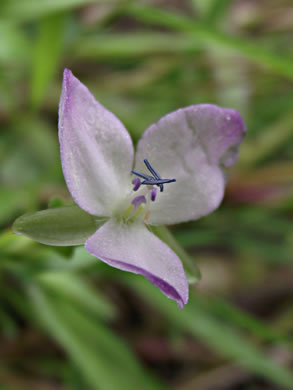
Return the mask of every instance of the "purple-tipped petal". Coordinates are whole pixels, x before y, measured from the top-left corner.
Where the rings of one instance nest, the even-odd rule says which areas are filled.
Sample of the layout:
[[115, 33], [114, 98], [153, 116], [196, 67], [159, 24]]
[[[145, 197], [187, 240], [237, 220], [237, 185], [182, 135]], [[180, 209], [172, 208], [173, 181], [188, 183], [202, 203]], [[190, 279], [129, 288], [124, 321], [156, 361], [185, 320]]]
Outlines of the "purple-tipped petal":
[[[202, 105], [208, 107], [204, 110], [210, 110], [210, 113], [214, 112], [212, 120], [209, 115], [202, 115], [200, 126], [202, 127], [202, 142], [206, 147], [209, 161], [213, 164], [218, 164], [227, 167], [232, 165], [237, 161], [238, 155], [238, 149], [243, 140], [246, 130], [245, 124], [239, 113], [233, 109], [226, 108], [222, 108], [212, 105]], [[193, 125], [197, 125], [195, 121]]]
[[171, 185], [165, 184], [163, 193], [158, 194], [156, 202], [152, 203], [149, 224], [172, 224], [196, 219], [208, 214], [217, 208], [222, 200], [226, 182], [224, 172], [226, 167], [236, 162], [239, 146], [243, 139], [245, 131], [245, 126], [243, 120], [235, 110], [223, 108], [208, 104], [203, 104], [180, 109], [167, 115], [146, 130], [138, 144], [135, 170], [145, 172], [143, 160], [148, 159], [159, 173], [162, 178], [175, 178], [176, 182]]
[[158, 287], [168, 297], [176, 301], [179, 307], [182, 309], [188, 300], [188, 283], [181, 262], [175, 253], [164, 243], [148, 230], [143, 224], [135, 223], [126, 225], [110, 220], [103, 225], [96, 233], [87, 240], [85, 247], [89, 252], [111, 266], [122, 270], [143, 275], [152, 283]]
[[130, 189], [130, 172], [132, 165], [134, 152], [131, 138], [123, 125], [113, 114], [98, 103], [88, 90], [69, 70], [65, 70], [59, 108], [59, 135], [63, 173], [69, 190], [76, 203], [82, 208], [91, 214], [102, 216], [110, 216], [114, 206]]

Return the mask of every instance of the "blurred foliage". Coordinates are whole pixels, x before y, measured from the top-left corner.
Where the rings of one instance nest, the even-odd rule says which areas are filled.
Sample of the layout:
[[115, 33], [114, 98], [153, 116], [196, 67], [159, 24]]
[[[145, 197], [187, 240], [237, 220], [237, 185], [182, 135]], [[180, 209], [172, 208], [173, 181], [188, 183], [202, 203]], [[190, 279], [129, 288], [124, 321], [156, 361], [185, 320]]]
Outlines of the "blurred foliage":
[[[173, 0], [132, 1], [128, 0], [2, 0], [0, 4], [0, 165], [0, 225], [0, 328], [0, 390], [99, 389], [105, 390], [156, 389], [200, 390], [221, 389], [293, 389], [293, 340], [292, 281], [293, 217], [293, 88], [293, 18], [291, 1]], [[57, 135], [57, 114], [63, 67], [69, 67], [91, 90], [99, 100], [122, 120], [136, 141], [147, 126], [174, 109], [196, 103], [209, 102], [238, 109], [247, 123], [248, 133], [237, 165], [232, 169], [224, 203], [215, 213], [198, 221], [174, 227], [172, 231], [180, 244], [200, 266], [203, 280], [192, 291], [189, 305], [181, 311], [141, 277], [124, 273], [106, 266], [88, 254], [82, 247], [72, 248], [49, 247], [12, 234], [10, 228], [15, 218], [24, 213], [71, 203], [60, 168]]]

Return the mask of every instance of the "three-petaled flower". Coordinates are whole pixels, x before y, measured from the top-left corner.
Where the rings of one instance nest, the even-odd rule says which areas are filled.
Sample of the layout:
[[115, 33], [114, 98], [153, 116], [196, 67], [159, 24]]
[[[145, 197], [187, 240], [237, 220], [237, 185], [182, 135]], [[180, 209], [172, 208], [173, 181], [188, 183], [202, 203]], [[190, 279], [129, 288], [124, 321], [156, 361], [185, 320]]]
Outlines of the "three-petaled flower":
[[[170, 298], [176, 300], [181, 309], [188, 301], [188, 284], [181, 262], [175, 253], [164, 243], [147, 229], [146, 224], [173, 224], [196, 219], [208, 214], [218, 207], [223, 197], [226, 179], [225, 168], [233, 164], [237, 158], [237, 149], [243, 138], [245, 128], [243, 120], [235, 110], [222, 108], [207, 104], [190, 106], [167, 115], [147, 129], [138, 144], [135, 157], [131, 137], [121, 122], [110, 112], [97, 102], [85, 86], [76, 79], [69, 70], [65, 70], [59, 113], [59, 134], [63, 172], [69, 190], [76, 203], [89, 214], [110, 218], [85, 242], [85, 247], [90, 253], [112, 266], [127, 271], [142, 274], [165, 293]], [[176, 182], [165, 187], [165, 191], [155, 194], [153, 185], [139, 187], [139, 181], [130, 174], [133, 167], [140, 172], [145, 172], [144, 159], [151, 162], [164, 178], [175, 178]]]
[[143, 275], [167, 296], [175, 300], [181, 309], [188, 302], [188, 282], [180, 259], [170, 248], [148, 229], [148, 225], [168, 225], [197, 219], [210, 213], [218, 207], [223, 197], [226, 181], [226, 168], [235, 163], [238, 155], [238, 147], [243, 139], [245, 128], [243, 120], [235, 110], [208, 104], [193, 105], [170, 113], [148, 128], [138, 143], [136, 154], [129, 134], [121, 122], [97, 101], [88, 90], [69, 70], [65, 70], [59, 109], [59, 135], [63, 173], [70, 193], [79, 207], [91, 215], [105, 218], [105, 222], [97, 230], [86, 239], [85, 248], [93, 255], [115, 268]]

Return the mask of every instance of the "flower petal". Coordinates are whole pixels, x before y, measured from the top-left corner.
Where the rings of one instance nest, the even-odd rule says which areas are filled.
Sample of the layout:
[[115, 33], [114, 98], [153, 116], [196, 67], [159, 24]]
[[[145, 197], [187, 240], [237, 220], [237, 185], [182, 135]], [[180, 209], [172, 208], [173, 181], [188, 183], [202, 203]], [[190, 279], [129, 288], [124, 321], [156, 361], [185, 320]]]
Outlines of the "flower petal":
[[147, 159], [163, 178], [175, 178], [177, 182], [164, 185], [164, 192], [158, 194], [156, 201], [151, 204], [150, 224], [171, 224], [196, 219], [208, 214], [218, 207], [223, 197], [225, 185], [225, 168], [236, 162], [238, 151], [238, 147], [243, 139], [245, 131], [245, 125], [240, 115], [235, 110], [223, 108], [208, 104], [202, 104], [180, 109], [167, 115], [147, 129], [139, 142], [136, 157], [136, 171], [147, 172], [142, 160]]
[[85, 247], [89, 252], [111, 266], [119, 269], [143, 275], [152, 283], [162, 290], [163, 293], [170, 298], [176, 300], [180, 308], [184, 307], [188, 300], [188, 283], [181, 262], [175, 253], [164, 243], [153, 234], [141, 223], [134, 223], [126, 225], [112, 219], [107, 222], [92, 236], [86, 242]]
[[96, 101], [92, 94], [88, 90], [69, 70], [65, 70], [59, 108], [59, 137], [61, 149], [61, 159], [64, 176], [69, 190], [76, 203], [83, 209], [92, 214], [102, 216], [110, 216], [115, 204], [129, 191], [131, 183], [129, 173], [132, 167], [134, 151], [132, 142], [129, 134], [121, 122], [109, 111]]

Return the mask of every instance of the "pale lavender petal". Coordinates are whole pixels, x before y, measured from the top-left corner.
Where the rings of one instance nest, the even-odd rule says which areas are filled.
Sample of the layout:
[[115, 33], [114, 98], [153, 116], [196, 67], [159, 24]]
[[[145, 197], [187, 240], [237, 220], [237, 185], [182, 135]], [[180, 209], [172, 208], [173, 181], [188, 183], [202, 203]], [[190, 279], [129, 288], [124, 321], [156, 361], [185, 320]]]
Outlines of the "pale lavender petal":
[[59, 108], [59, 135], [63, 173], [69, 190], [76, 203], [82, 208], [91, 214], [102, 216], [110, 216], [113, 209], [131, 188], [130, 172], [133, 162], [134, 153], [131, 138], [124, 126], [113, 114], [98, 103], [88, 90], [69, 70], [65, 70]]
[[110, 220], [103, 225], [96, 233], [87, 240], [85, 247], [89, 252], [111, 266], [119, 269], [143, 275], [152, 283], [162, 290], [165, 295], [176, 301], [179, 307], [182, 309], [188, 300], [188, 283], [181, 262], [177, 256], [170, 248], [147, 229], [143, 224], [137, 223], [133, 223], [127, 225]]
[[225, 174], [225, 168], [237, 160], [238, 148], [243, 139], [245, 131], [245, 125], [240, 115], [235, 110], [223, 108], [208, 104], [203, 104], [180, 109], [167, 115], [147, 129], [139, 142], [136, 157], [136, 170], [147, 173], [143, 162], [146, 158], [163, 178], [175, 178], [177, 182], [164, 185], [164, 192], [158, 194], [156, 201], [151, 204], [151, 211], [149, 219], [149, 224], [172, 224], [196, 219], [208, 214], [217, 208], [222, 200], [226, 183]]

